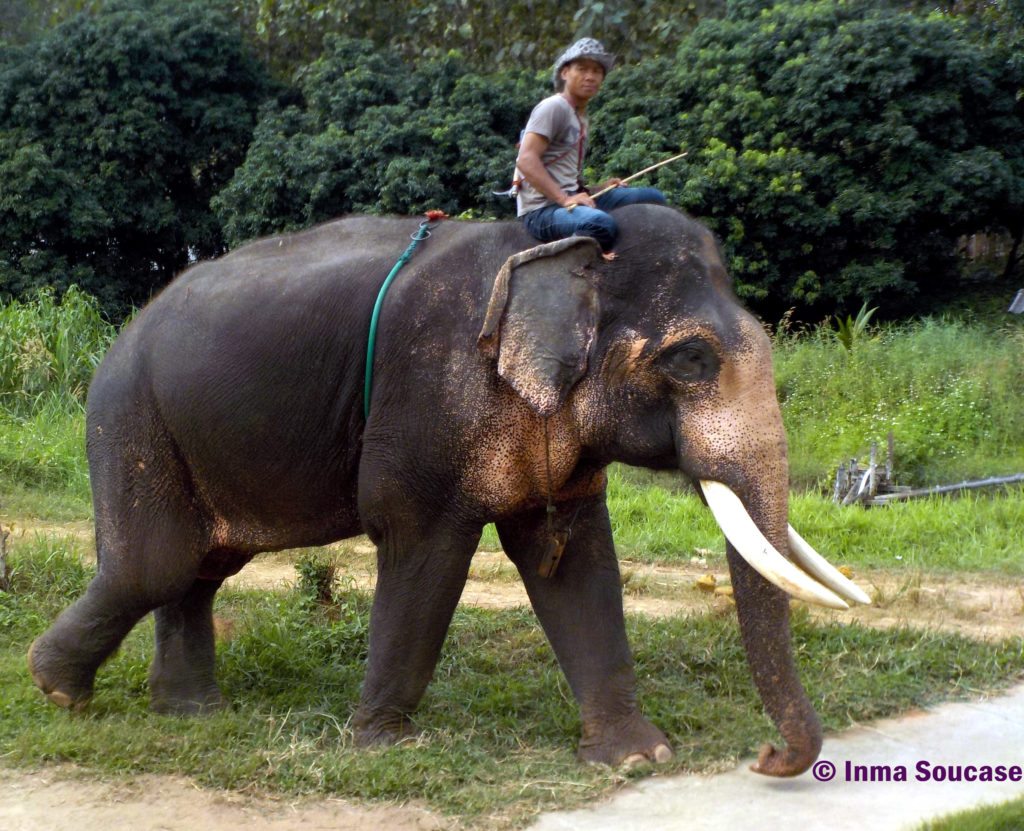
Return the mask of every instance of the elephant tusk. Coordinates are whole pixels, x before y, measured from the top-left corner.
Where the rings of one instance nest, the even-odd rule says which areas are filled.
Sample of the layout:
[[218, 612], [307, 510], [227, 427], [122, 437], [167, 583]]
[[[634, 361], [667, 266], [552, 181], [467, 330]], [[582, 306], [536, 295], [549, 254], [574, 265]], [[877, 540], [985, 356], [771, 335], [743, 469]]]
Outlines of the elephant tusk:
[[810, 575], [844, 599], [864, 605], [871, 605], [871, 599], [863, 590], [839, 571], [809, 545], [790, 525], [788, 529], [789, 548], [792, 559]]
[[708, 505], [725, 536], [743, 558], [767, 580], [793, 596], [804, 601], [829, 608], [845, 610], [849, 608], [848, 604], [831, 590], [817, 582], [778, 552], [760, 531], [737, 495], [727, 486], [722, 483], [710, 480], [699, 480]]

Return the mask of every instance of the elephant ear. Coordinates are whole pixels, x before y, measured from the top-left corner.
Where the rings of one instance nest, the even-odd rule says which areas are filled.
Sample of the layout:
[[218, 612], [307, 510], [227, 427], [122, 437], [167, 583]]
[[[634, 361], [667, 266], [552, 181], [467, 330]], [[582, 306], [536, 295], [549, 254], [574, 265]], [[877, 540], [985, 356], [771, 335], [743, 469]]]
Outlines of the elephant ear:
[[563, 404], [570, 390], [586, 371], [588, 354], [595, 335], [597, 319], [597, 292], [585, 275], [587, 267], [597, 261], [602, 249], [593, 238], [580, 236], [541, 245], [516, 254], [508, 259], [497, 275], [478, 345], [484, 354], [497, 359], [498, 374], [543, 418], [554, 414]]

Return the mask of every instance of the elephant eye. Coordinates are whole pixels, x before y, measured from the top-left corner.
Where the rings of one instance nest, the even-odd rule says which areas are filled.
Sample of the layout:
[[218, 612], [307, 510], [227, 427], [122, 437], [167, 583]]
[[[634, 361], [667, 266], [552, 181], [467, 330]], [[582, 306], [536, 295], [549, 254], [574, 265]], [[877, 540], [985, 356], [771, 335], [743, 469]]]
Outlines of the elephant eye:
[[714, 376], [718, 368], [718, 359], [707, 344], [698, 341], [681, 344], [672, 348], [662, 355], [659, 361], [664, 371], [674, 380], [686, 382], [696, 382], [706, 380]]

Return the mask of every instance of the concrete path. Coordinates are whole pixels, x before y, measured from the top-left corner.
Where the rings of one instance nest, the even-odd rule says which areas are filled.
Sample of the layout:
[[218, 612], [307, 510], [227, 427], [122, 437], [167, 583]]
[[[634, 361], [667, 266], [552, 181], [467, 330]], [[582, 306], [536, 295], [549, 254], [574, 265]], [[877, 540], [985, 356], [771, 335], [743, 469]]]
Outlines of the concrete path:
[[[1024, 685], [1004, 696], [977, 702], [945, 704], [931, 710], [863, 726], [826, 739], [816, 770], [824, 778], [834, 769], [832, 781], [818, 781], [811, 772], [792, 780], [771, 779], [749, 772], [750, 758], [733, 771], [713, 776], [686, 776], [646, 779], [608, 801], [586, 810], [545, 814], [532, 827], [532, 831], [672, 831], [702, 831], [782, 827], [803, 831], [908, 831], [931, 819], [956, 811], [1024, 796]], [[938, 781], [938, 767], [1016, 766], [1016, 782]], [[905, 769], [906, 781], [878, 781], [888, 770], [894, 780], [901, 771]], [[857, 772], [853, 766], [865, 766], [863, 778], [874, 776], [875, 781], [853, 781]]]

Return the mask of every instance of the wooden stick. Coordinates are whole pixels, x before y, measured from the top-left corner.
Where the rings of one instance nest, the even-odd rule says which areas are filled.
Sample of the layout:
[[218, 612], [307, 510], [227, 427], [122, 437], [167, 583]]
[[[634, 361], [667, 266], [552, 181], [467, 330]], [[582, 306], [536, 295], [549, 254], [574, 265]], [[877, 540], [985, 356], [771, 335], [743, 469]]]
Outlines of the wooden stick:
[[6, 560], [7, 551], [6, 550], [6, 542], [10, 534], [0, 525], [0, 591], [9, 592], [11, 588], [9, 579], [10, 575], [10, 570]]
[[[650, 166], [623, 179], [618, 183], [607, 187], [594, 194], [590, 194], [592, 198], [595, 199], [605, 194], [618, 187], [642, 176], [654, 170], [689, 155], [687, 151], [677, 155], [661, 161]], [[577, 206], [573, 204], [566, 209], [570, 212]]]

